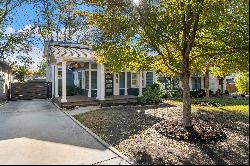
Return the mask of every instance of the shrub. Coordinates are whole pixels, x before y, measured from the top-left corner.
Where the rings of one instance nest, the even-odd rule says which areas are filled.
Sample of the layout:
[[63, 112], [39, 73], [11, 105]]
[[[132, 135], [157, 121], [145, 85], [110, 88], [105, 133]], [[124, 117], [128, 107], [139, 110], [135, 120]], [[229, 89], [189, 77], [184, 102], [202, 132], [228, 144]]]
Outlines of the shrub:
[[202, 90], [194, 91], [190, 91], [190, 94], [191, 98], [202, 98], [206, 96], [205, 91], [206, 90], [200, 89]]
[[156, 104], [160, 103], [162, 95], [162, 91], [159, 84], [154, 84], [152, 85], [147, 87], [143, 92], [143, 96], [139, 99], [140, 103], [144, 105], [147, 104]]
[[243, 94], [248, 93], [249, 93], [249, 74], [248, 72], [246, 73], [242, 73], [237, 76], [235, 80], [235, 82], [237, 89], [238, 92]]
[[163, 96], [163, 98], [181, 98], [182, 96], [182, 90], [181, 89], [178, 89], [174, 90], [166, 90]]

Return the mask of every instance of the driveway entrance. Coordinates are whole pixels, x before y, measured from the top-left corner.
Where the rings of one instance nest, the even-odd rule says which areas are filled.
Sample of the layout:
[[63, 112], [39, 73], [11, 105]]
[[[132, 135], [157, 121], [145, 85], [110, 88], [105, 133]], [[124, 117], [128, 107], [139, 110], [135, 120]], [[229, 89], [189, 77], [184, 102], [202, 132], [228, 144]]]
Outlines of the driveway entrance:
[[39, 165], [48, 164], [77, 164], [75, 165], [84, 164], [129, 164], [116, 154], [104, 146], [82, 128], [79, 126], [65, 114], [57, 109], [52, 103], [47, 100], [33, 100], [31, 101], [20, 101], [10, 102], [0, 107], [0, 164], [41, 164]]

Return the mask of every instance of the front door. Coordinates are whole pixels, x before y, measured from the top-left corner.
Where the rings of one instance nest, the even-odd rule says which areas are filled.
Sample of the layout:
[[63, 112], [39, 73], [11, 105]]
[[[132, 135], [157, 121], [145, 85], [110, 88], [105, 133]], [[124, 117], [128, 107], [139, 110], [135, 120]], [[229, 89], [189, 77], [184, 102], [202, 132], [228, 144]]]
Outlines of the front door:
[[112, 96], [113, 94], [113, 74], [111, 73], [105, 73], [105, 96]]

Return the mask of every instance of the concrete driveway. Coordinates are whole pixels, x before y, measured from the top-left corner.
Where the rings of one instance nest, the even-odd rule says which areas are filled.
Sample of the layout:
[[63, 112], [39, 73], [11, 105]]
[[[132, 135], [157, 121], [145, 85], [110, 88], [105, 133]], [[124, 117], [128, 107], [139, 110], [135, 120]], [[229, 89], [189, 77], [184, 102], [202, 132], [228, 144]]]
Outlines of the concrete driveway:
[[79, 126], [65, 114], [57, 109], [49, 100], [34, 100], [32, 101], [20, 101], [10, 102], [0, 107], [0, 164], [33, 164], [37, 165], [52, 164], [78, 165], [83, 164], [119, 165], [128, 164], [126, 161], [100, 143], [82, 128]]

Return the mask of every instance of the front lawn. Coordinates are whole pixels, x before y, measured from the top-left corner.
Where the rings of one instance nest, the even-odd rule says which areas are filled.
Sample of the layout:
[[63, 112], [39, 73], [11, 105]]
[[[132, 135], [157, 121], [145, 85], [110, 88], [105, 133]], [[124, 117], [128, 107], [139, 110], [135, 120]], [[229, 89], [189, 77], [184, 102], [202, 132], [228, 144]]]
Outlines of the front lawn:
[[[76, 119], [89, 128], [104, 140], [129, 157], [129, 158], [134, 159], [140, 164], [219, 164], [223, 165], [228, 164], [249, 164], [249, 116], [248, 101], [233, 99], [208, 99], [216, 102], [220, 102], [221, 106], [207, 106], [193, 105], [193, 117], [195, 122], [198, 121], [215, 125], [226, 133], [227, 137], [225, 141], [213, 143], [201, 143], [184, 141], [167, 137], [160, 133], [158, 129], [164, 127], [166, 121], [178, 120], [182, 120], [181, 101], [179, 100], [167, 100], [163, 105], [156, 107], [147, 107], [131, 106], [110, 108], [106, 108], [81, 114], [75, 116]], [[196, 99], [191, 102], [196, 103]]]
[[[220, 111], [231, 111], [235, 112], [236, 111], [244, 114], [247, 115], [249, 114], [249, 100], [243, 99], [225, 98], [213, 98], [205, 99], [199, 98], [197, 99], [192, 99], [191, 101], [192, 105], [192, 109], [197, 110], [203, 109], [213, 111], [213, 110]], [[181, 107], [182, 105], [182, 99], [174, 99], [170, 100], [167, 100], [167, 102]], [[201, 106], [195, 103], [199, 103], [204, 101], [205, 102], [218, 103], [218, 106]]]

